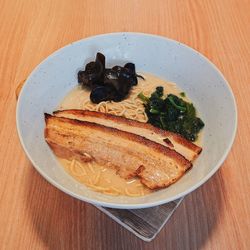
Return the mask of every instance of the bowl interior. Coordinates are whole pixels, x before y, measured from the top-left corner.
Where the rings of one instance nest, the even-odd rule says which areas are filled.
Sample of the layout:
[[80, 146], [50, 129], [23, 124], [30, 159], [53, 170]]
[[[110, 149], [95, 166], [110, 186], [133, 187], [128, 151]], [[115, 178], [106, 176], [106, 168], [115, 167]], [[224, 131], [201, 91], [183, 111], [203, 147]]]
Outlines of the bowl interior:
[[[66, 193], [85, 201], [104, 206], [120, 208], [137, 208], [148, 207], [168, 202], [183, 196], [200, 186], [219, 168], [229, 151], [235, 135], [236, 125], [236, 108], [234, 98], [228, 84], [216, 67], [198, 52], [182, 44], [175, 41], [151, 35], [131, 33], [116, 33], [96, 36], [73, 43], [55, 52], [36, 67], [27, 80], [22, 90], [18, 101], [17, 112], [17, 124], [19, 136], [26, 153], [36, 169], [51, 183]], [[203, 135], [203, 151], [191, 170], [187, 173], [176, 183], [168, 188], [153, 193], [144, 197], [135, 198], [127, 197], [113, 197], [92, 191], [80, 184], [67, 174], [58, 163], [44, 139], [44, 112], [50, 113], [55, 110], [61, 100], [77, 83], [76, 76], [79, 69], [83, 67], [85, 63], [93, 59], [98, 51], [102, 52], [106, 57], [109, 65], [122, 64], [126, 62], [134, 62], [138, 71], [151, 73], [164, 79], [174, 82], [187, 93], [197, 108], [199, 113], [205, 124]]]

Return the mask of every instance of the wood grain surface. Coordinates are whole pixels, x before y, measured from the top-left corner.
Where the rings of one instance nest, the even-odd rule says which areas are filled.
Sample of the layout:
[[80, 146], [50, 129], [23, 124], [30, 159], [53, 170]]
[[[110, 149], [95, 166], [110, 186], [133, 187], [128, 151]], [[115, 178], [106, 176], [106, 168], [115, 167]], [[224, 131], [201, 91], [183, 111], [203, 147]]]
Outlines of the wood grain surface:
[[[181, 0], [177, 1], [165, 0], [94, 0], [42, 0], [0, 0], [0, 122], [1, 126], [0, 137], [0, 249], [147, 249], [250, 249], [250, 221], [249, 217], [250, 207], [250, 107], [249, 103], [250, 89], [250, 0]], [[232, 87], [238, 106], [238, 131], [232, 150], [220, 170], [205, 184], [187, 197], [154, 241], [150, 243], [143, 242], [114, 222], [101, 212], [92, 206], [74, 199], [58, 190], [46, 182], [34, 169], [22, 150], [16, 131], [15, 116], [16, 103], [15, 90], [19, 82], [23, 81], [38, 63], [57, 49], [73, 41], [92, 35], [117, 31], [132, 31], [156, 34], [178, 40], [201, 52], [219, 67]]]

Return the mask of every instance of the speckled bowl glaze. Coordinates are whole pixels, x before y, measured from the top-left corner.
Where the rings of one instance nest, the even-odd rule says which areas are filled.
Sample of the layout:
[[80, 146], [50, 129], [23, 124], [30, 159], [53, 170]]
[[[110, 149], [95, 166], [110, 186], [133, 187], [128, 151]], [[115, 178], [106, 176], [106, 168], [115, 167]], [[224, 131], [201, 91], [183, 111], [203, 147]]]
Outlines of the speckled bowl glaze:
[[[237, 124], [237, 116], [235, 100], [229, 85], [218, 69], [207, 59], [197, 51], [179, 42], [162, 37], [152, 35], [135, 33], [111, 33], [88, 38], [70, 44], [55, 52], [38, 65], [27, 79], [19, 97], [16, 116], [18, 133], [23, 147], [29, 159], [40, 174], [50, 183], [69, 195], [84, 201], [98, 205], [116, 208], [142, 208], [154, 206], [172, 201], [191, 192], [207, 181], [218, 169], [225, 159], [232, 145], [235, 136]], [[182, 88], [193, 101], [205, 123], [203, 138], [203, 151], [191, 170], [184, 175], [178, 182], [171, 186], [143, 197], [114, 197], [95, 192], [80, 184], [67, 174], [59, 164], [44, 139], [44, 112], [53, 112], [61, 100], [77, 83], [76, 76], [78, 71], [87, 62], [93, 59], [98, 51], [102, 52], [106, 56], [109, 66], [131, 62], [135, 63], [138, 71], [151, 73], [164, 79], [175, 82]]]

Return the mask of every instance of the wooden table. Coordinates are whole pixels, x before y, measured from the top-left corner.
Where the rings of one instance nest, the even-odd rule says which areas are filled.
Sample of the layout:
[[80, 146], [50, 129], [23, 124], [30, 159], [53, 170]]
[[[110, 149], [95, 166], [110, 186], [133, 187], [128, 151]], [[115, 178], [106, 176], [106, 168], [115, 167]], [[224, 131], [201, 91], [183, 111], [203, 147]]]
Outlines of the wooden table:
[[[51, 0], [0, 0], [0, 105], [1, 109], [0, 120], [1, 127], [0, 138], [0, 249], [7, 249], [207, 249], [250, 249], [250, 222], [249, 218], [250, 208], [250, 100], [250, 17], [249, 13], [250, 5], [249, 0], [205, 0], [201, 1], [141, 0], [134, 1], [102, 0]], [[34, 169], [22, 150], [16, 131], [15, 118], [15, 88], [33, 69], [39, 62], [57, 49], [73, 41], [92, 35], [118, 31], [133, 31], [157, 34], [178, 40], [201, 52], [219, 67], [231, 85], [237, 101], [239, 117], [238, 132], [233, 148], [222, 167], [205, 185], [186, 197], [169, 222], [152, 243], [145, 243], [121, 227], [92, 206], [72, 198], [47, 183]]]

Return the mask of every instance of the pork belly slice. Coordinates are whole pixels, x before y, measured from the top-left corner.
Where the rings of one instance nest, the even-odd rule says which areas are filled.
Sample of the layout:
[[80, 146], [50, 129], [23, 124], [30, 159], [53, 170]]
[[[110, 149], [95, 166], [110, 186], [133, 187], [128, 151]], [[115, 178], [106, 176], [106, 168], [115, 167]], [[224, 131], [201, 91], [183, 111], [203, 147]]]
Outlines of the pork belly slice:
[[113, 115], [99, 112], [83, 110], [63, 110], [54, 112], [54, 116], [69, 118], [84, 121], [92, 122], [121, 130], [139, 135], [144, 137], [150, 140], [173, 149], [185, 157], [188, 161], [194, 161], [202, 150], [202, 148], [187, 140], [180, 135], [154, 127], [150, 124], [137, 121], [118, 116]]
[[[181, 177], [188, 169], [192, 167], [192, 163], [179, 154], [175, 151], [138, 135], [90, 122], [60, 117], [57, 117], [45, 114], [46, 127], [44, 132], [46, 141], [57, 156], [69, 159], [76, 158], [82, 161], [86, 161], [86, 156], [88, 156], [88, 160], [92, 160], [102, 165], [115, 168], [120, 176], [127, 179], [137, 175], [145, 185], [151, 189], [165, 187], [173, 183]], [[149, 172], [155, 175], [160, 175], [160, 181], [156, 178], [149, 178]]]

